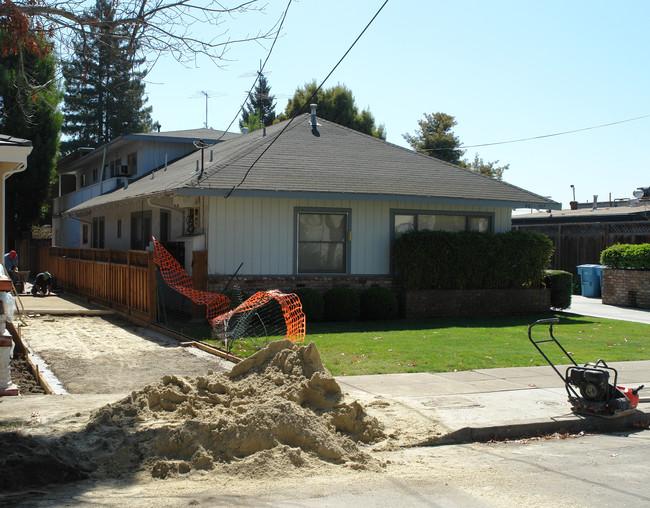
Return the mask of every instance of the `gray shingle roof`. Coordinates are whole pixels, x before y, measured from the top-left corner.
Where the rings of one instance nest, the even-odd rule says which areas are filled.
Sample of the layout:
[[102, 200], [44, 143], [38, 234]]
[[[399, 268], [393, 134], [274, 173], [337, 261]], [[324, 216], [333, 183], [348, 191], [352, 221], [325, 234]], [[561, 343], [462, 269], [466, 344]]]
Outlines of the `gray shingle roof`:
[[558, 203], [518, 187], [477, 174], [460, 167], [389, 143], [319, 118], [317, 130], [312, 130], [309, 114], [303, 114], [290, 123], [282, 122], [266, 129], [266, 137], [259, 130], [223, 142], [205, 150], [205, 168], [201, 179], [196, 169], [196, 160], [200, 161], [200, 152], [192, 154], [168, 166], [167, 170], [157, 170], [152, 179], [150, 175], [129, 184], [128, 188], [95, 198], [72, 209], [76, 211], [118, 200], [151, 195], [173, 190], [183, 194], [226, 195], [269, 196], [301, 196], [344, 199], [387, 199], [401, 201], [424, 201], [484, 204], [513, 207], [560, 208]]

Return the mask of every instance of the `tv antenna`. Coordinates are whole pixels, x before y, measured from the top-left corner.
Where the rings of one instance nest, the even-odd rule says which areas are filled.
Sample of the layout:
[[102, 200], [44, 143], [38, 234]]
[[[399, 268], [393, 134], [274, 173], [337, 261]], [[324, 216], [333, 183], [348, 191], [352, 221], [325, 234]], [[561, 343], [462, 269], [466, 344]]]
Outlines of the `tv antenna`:
[[201, 90], [189, 97], [192, 98], [198, 98], [205, 97], [205, 122], [204, 126], [207, 130], [208, 126], [208, 100], [209, 98], [226, 96], [227, 94], [219, 92], [205, 91]]

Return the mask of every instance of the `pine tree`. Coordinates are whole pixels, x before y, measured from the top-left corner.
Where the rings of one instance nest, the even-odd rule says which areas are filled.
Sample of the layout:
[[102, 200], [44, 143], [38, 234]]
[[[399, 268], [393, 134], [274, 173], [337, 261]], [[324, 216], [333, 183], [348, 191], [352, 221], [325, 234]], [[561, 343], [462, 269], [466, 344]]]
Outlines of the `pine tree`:
[[[68, 153], [82, 146], [97, 147], [121, 135], [137, 132], [148, 132], [152, 130], [151, 107], [146, 107], [145, 86], [142, 80], [147, 72], [139, 70], [145, 60], [134, 58], [133, 47], [129, 48], [130, 40], [125, 29], [95, 28], [87, 37], [78, 39], [74, 45], [74, 58], [63, 63], [63, 72], [66, 82], [63, 133], [70, 138], [62, 143], [62, 152]], [[93, 13], [98, 20], [114, 20], [114, 6], [106, 0], [97, 0]]]
[[[54, 180], [55, 168], [62, 118], [58, 107], [63, 95], [56, 85], [56, 60], [51, 51], [53, 46], [42, 37], [34, 37], [35, 45], [16, 47], [16, 52], [0, 56], [0, 133], [32, 141], [33, 149], [27, 160], [27, 168], [23, 171], [12, 175], [7, 179], [5, 188], [6, 246], [12, 246], [15, 239], [21, 237], [23, 232], [30, 232], [32, 225], [41, 225], [49, 222], [48, 215], [50, 211], [48, 203], [50, 187]], [[0, 32], [0, 46], [6, 34]]]
[[268, 126], [272, 125], [276, 117], [275, 110], [275, 96], [270, 94], [271, 87], [268, 84], [266, 77], [261, 73], [255, 88], [254, 92], [250, 93], [248, 100], [246, 105], [247, 109], [243, 110], [241, 119], [239, 125], [241, 130], [248, 125], [250, 130], [250, 116], [254, 116], [259, 117], [264, 126]]

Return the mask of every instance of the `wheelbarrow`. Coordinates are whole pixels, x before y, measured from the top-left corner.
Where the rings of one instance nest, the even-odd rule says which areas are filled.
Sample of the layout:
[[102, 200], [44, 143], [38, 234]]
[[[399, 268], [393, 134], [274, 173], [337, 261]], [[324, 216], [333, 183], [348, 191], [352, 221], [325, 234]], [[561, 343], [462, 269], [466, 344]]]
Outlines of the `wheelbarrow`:
[[[608, 366], [604, 360], [600, 359], [595, 363], [588, 363], [583, 366], [579, 366], [553, 335], [553, 326], [559, 322], [559, 318], [548, 318], [539, 320], [528, 326], [528, 336], [530, 341], [559, 376], [563, 380], [573, 412], [607, 418], [618, 418], [632, 413], [636, 410], [639, 400], [639, 391], [645, 387], [641, 385], [634, 389], [618, 385], [618, 373], [616, 369]], [[564, 376], [542, 350], [538, 344], [549, 342], [555, 343], [572, 363], [566, 370]], [[532, 335], [533, 326], [548, 324], [550, 338], [539, 340], [533, 340]], [[610, 383], [610, 378], [614, 379]]]

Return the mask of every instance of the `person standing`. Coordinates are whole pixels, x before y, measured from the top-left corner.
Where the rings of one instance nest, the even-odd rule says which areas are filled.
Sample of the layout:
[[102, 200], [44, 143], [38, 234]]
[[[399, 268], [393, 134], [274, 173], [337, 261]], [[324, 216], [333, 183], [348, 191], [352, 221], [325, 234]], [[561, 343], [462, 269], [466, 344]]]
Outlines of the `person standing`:
[[51, 293], [52, 282], [51, 275], [48, 271], [41, 273], [40, 272], [37, 276], [32, 287], [31, 294], [35, 296], [41, 295], [43, 296], [47, 296]]
[[22, 292], [22, 286], [18, 272], [18, 258], [17, 254], [15, 250], [12, 250], [4, 255], [4, 264], [5, 270], [7, 274], [11, 279], [15, 287], [18, 292]]

